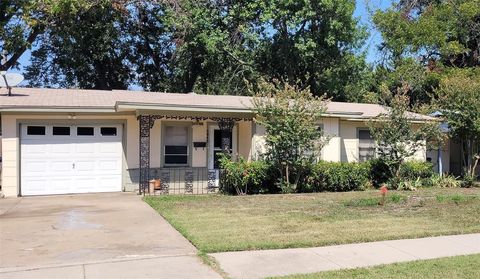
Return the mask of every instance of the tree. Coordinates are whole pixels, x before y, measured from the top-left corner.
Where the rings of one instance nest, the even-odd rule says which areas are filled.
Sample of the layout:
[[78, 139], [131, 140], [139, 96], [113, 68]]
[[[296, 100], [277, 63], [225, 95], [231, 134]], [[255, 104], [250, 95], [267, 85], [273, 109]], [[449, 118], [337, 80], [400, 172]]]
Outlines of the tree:
[[392, 178], [394, 178], [391, 182], [395, 184], [400, 182], [400, 173], [402, 165], [407, 159], [426, 146], [427, 142], [431, 142], [439, 145], [442, 139], [438, 123], [432, 120], [426, 120], [418, 117], [419, 115], [412, 113], [408, 111], [409, 98], [404, 94], [400, 94], [393, 97], [391, 103], [391, 107], [387, 108], [387, 113], [381, 114], [368, 122], [369, 127], [373, 138], [376, 142], [379, 159], [383, 161], [388, 167]]
[[[253, 0], [235, 1], [180, 0], [170, 5], [165, 5], [163, 17], [157, 17], [156, 21], [163, 21], [168, 31], [168, 41], [171, 46], [171, 54], [166, 64], [170, 78], [167, 85], [167, 90], [178, 92], [193, 92], [208, 94], [223, 94], [242, 95], [247, 94], [247, 81], [254, 83], [258, 78], [258, 68], [254, 66], [252, 60], [258, 47], [257, 36], [253, 31], [257, 27], [262, 5]], [[153, 50], [161, 53], [164, 46], [155, 43]], [[149, 87], [155, 87], [152, 83]], [[150, 75], [155, 76], [155, 72]]]
[[384, 41], [381, 47], [390, 54], [393, 62], [405, 56], [417, 56], [424, 64], [435, 60], [447, 66], [464, 67], [480, 66], [480, 0], [427, 0], [421, 1], [405, 0], [385, 11], [377, 11], [372, 19], [382, 34]]
[[370, 72], [365, 62], [365, 58], [360, 49], [366, 37], [366, 32], [353, 15], [356, 1], [348, 0], [327, 1], [323, 0], [302, 0], [298, 1], [265, 1], [266, 11], [262, 16], [267, 27], [261, 35], [261, 44], [256, 61], [260, 66], [261, 73], [268, 78], [296, 84], [301, 88], [310, 88], [311, 92], [316, 96], [326, 95], [336, 101], [358, 101], [368, 88], [368, 84], [364, 83]]
[[293, 187], [295, 189], [307, 166], [317, 158], [324, 145], [328, 143], [329, 138], [324, 135], [323, 130], [319, 128], [319, 123], [326, 108], [327, 101], [323, 98], [313, 96], [308, 88], [303, 89], [287, 84], [261, 82], [256, 90], [260, 93], [253, 98], [253, 110], [257, 116], [255, 121], [264, 126], [266, 131], [265, 140], [267, 149], [264, 155], [266, 160], [279, 170], [279, 174], [281, 178], [281, 186]]
[[[309, 88], [314, 95], [320, 96], [325, 93], [337, 101], [361, 101], [363, 93], [369, 90], [370, 70], [360, 49], [366, 34], [353, 15], [355, 4], [353, 0], [328, 1], [322, 0], [284, 1], [258, 0], [225, 1], [217, 0], [148, 0], [144, 1], [120, 0], [113, 1], [95, 0], [96, 4], [77, 13], [67, 13], [50, 19], [36, 40], [37, 44], [32, 53], [32, 66], [28, 68], [28, 77], [32, 86], [54, 86], [107, 89], [125, 88], [131, 85], [139, 85], [148, 91], [195, 92], [205, 94], [230, 94], [245, 95], [249, 93], [247, 84], [254, 84], [263, 79], [271, 81], [275, 79], [303, 88]], [[46, 1], [49, 2], [66, 2], [67, 0]]]
[[383, 62], [379, 68], [380, 75], [376, 78], [382, 81], [378, 83], [387, 85], [392, 92], [397, 93], [396, 88], [409, 88], [407, 93], [412, 103], [422, 103], [426, 104], [432, 101], [430, 97], [442, 78], [448, 74], [450, 68], [472, 68], [480, 66], [480, 0], [402, 0], [386, 10], [377, 10], [373, 16], [373, 22], [382, 35], [383, 41], [379, 48], [384, 53]]
[[474, 177], [476, 167], [480, 158], [480, 70], [458, 70], [449, 77], [443, 80], [436, 92], [436, 98], [435, 103], [440, 109], [448, 124], [451, 138], [460, 142], [462, 147], [464, 156], [463, 161], [465, 176]]
[[0, 3], [0, 53], [6, 54], [7, 60], [5, 64], [0, 66], [0, 71], [5, 71], [13, 67], [18, 67], [18, 60], [24, 52], [31, 48], [32, 45], [38, 38], [42, 34], [51, 26], [55, 26], [63, 17], [80, 13], [106, 1], [106, 0], [42, 0], [2, 0]]
[[122, 28], [126, 11], [123, 6], [110, 1], [105, 2], [80, 13], [66, 15], [56, 20], [55, 24], [50, 26], [44, 33], [39, 36], [36, 49], [32, 51], [31, 65], [26, 68], [26, 77], [30, 86], [39, 87], [43, 86], [52, 87], [67, 87], [110, 90], [115, 89], [127, 89], [134, 77], [128, 60], [129, 46]]
[[173, 87], [171, 82], [174, 78], [174, 73], [171, 62], [174, 56], [176, 46], [176, 42], [172, 37], [172, 31], [166, 15], [168, 8], [163, 5], [153, 4], [148, 1], [138, 1], [129, 8], [129, 12], [127, 18], [124, 22], [124, 28], [128, 36], [126, 43], [131, 50], [128, 59], [134, 69], [136, 76], [135, 82], [147, 91], [160, 91], [185, 92]]

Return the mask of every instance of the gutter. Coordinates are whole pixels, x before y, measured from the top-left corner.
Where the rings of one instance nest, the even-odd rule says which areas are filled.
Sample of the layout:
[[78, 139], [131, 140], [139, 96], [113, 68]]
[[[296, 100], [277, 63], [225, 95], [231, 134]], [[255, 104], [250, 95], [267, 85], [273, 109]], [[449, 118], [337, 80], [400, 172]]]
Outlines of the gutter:
[[[375, 121], [379, 122], [390, 121], [387, 119], [377, 119], [374, 117], [364, 117], [360, 118], [350, 118], [345, 120], [350, 121], [361, 122], [368, 121]], [[438, 122], [438, 120], [436, 119], [406, 119], [410, 122], [419, 124], [429, 122]]]
[[0, 112], [50, 112], [57, 113], [55, 112], [62, 113], [72, 113], [79, 112], [77, 113], [87, 112], [110, 113], [116, 112], [115, 108], [109, 107], [72, 107], [42, 106], [21, 106], [23, 107], [15, 106], [9, 107], [0, 107]]
[[195, 112], [213, 112], [241, 113], [252, 113], [251, 109], [247, 108], [227, 107], [221, 108], [209, 106], [193, 105], [188, 105], [162, 104], [141, 103], [121, 102], [117, 102], [115, 106], [115, 111], [134, 110], [144, 110], [167, 111], [179, 111], [186, 112], [184, 111]]

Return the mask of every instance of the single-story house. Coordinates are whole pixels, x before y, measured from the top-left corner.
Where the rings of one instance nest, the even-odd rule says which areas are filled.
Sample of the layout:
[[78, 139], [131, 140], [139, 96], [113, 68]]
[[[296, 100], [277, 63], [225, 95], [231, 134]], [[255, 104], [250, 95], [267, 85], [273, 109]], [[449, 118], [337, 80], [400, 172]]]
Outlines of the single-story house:
[[[2, 166], [1, 189], [5, 196], [16, 196], [123, 191], [134, 191], [147, 188], [149, 178], [160, 178], [165, 189], [172, 193], [204, 193], [215, 191], [218, 181], [218, 170], [217, 154], [227, 147], [236, 156], [241, 156], [249, 160], [256, 157], [263, 144], [264, 129], [255, 123], [251, 107], [251, 98], [242, 96], [221, 96], [146, 92], [19, 88], [14, 88], [11, 96], [6, 96], [6, 89], [0, 89], [1, 143]], [[321, 152], [322, 160], [349, 162], [365, 161], [375, 155], [375, 147], [366, 124], [367, 120], [385, 112], [385, 107], [373, 104], [330, 102], [321, 124], [331, 139]], [[414, 158], [426, 161], [426, 150], [420, 150]], [[431, 119], [427, 116], [413, 114], [417, 119]]]

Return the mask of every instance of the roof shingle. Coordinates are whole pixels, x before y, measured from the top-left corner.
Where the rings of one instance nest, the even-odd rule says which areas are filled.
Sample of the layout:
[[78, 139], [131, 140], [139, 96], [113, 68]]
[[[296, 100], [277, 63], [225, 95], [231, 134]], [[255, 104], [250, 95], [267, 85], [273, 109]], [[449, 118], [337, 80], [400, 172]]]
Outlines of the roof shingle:
[[[6, 96], [7, 92], [5, 88], [0, 88], [0, 109], [31, 108], [83, 108], [114, 109], [118, 103], [133, 103], [153, 105], [159, 105], [184, 106], [188, 111], [188, 107], [200, 107], [224, 109], [249, 109], [251, 106], [251, 97], [241, 96], [219, 95], [210, 95], [170, 93], [117, 90], [110, 91], [100, 90], [58, 89], [34, 88], [15, 88], [12, 90], [13, 96]], [[371, 118], [387, 112], [386, 108], [377, 104], [349, 103], [342, 102], [329, 102], [327, 108], [327, 113], [338, 114], [347, 114], [356, 115], [362, 118]], [[434, 118], [410, 112], [411, 118], [427, 120]]]

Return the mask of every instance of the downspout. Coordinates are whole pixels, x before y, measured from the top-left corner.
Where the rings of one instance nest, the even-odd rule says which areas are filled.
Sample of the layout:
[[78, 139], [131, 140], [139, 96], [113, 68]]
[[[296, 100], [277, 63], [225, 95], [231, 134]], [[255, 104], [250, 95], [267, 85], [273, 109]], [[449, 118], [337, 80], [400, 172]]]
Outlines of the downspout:
[[438, 154], [437, 158], [438, 162], [438, 172], [441, 178], [443, 175], [443, 168], [442, 155], [443, 151], [442, 153], [442, 147], [440, 146], [438, 150]]

